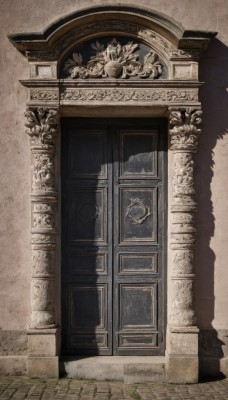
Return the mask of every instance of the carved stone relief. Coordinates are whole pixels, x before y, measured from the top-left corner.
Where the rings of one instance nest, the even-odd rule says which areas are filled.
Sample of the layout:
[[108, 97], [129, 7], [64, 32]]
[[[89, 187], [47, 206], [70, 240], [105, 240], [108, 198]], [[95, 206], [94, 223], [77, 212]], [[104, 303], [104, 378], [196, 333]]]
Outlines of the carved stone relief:
[[36, 192], [45, 193], [54, 191], [54, 163], [53, 154], [45, 153], [36, 153], [32, 155], [34, 159], [33, 171], [32, 188], [34, 192]]
[[140, 48], [138, 43], [129, 42], [125, 45], [121, 45], [114, 37], [111, 42], [110, 41], [105, 49], [105, 45], [97, 41], [91, 45], [92, 49], [95, 51], [95, 55], [90, 56], [88, 63], [83, 65], [83, 58], [81, 54], [74, 52], [71, 57], [65, 62], [64, 71], [69, 74], [73, 78], [79, 78], [83, 79], [88, 78], [119, 78], [123, 79], [134, 76], [137, 76], [141, 78], [150, 78], [154, 79], [159, 77], [162, 73], [162, 65], [159, 61], [158, 55], [152, 50], [144, 56], [143, 64], [139, 60], [139, 55], [137, 51]]

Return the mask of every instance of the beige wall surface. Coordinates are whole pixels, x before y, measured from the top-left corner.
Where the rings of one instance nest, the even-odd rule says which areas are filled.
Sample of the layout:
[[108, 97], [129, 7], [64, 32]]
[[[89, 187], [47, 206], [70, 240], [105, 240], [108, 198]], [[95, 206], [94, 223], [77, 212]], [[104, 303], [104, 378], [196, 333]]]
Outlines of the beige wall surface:
[[[204, 124], [197, 156], [196, 180], [199, 209], [197, 220], [199, 233], [196, 255], [197, 259], [196, 300], [199, 327], [206, 329], [213, 327], [217, 329], [228, 328], [228, 298], [227, 294], [228, 280], [227, 266], [228, 262], [228, 186], [227, 182], [228, 160], [228, 101], [228, 0], [141, 0], [140, 5], [163, 13], [179, 22], [187, 29], [218, 31], [218, 35], [200, 61], [200, 80], [206, 82], [202, 88], [200, 93], [204, 115]], [[44, 0], [0, 0], [0, 25], [1, 35], [0, 58], [0, 169], [0, 277], [0, 329], [27, 329], [29, 320], [30, 306], [31, 255], [30, 246], [30, 150], [29, 139], [24, 132], [24, 119], [23, 115], [26, 101], [26, 90], [18, 80], [28, 78], [29, 70], [27, 60], [12, 46], [7, 37], [8, 33], [42, 31], [47, 25], [64, 16], [85, 7], [97, 4], [116, 4], [120, 1], [54, 0], [50, 1]], [[139, 4], [132, 1], [124, 0], [125, 4]]]

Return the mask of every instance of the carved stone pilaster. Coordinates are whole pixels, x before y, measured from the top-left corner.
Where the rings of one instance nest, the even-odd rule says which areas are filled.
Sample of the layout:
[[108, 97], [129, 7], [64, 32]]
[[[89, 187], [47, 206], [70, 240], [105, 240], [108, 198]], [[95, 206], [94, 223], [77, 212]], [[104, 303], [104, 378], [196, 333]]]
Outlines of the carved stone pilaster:
[[57, 197], [55, 185], [55, 139], [58, 127], [58, 110], [55, 109], [41, 108], [30, 108], [26, 109], [25, 116], [27, 119], [26, 127], [27, 127], [26, 133], [31, 137], [32, 167], [31, 198], [32, 210], [31, 232], [32, 234], [32, 273], [31, 296], [32, 313], [31, 318], [30, 328], [35, 329], [44, 329], [51, 328], [56, 326], [55, 313], [55, 274], [56, 224], [55, 226]]
[[198, 137], [201, 131], [200, 126], [202, 119], [202, 111], [191, 108], [178, 109], [170, 108], [170, 123], [171, 149], [174, 155], [174, 163], [172, 187], [171, 220], [171, 238], [172, 258], [171, 281], [171, 311], [169, 323], [171, 327], [190, 327], [196, 325], [196, 320], [194, 304], [194, 252], [196, 237], [195, 215], [197, 208], [195, 198], [194, 175], [194, 162], [193, 155], [197, 151]]

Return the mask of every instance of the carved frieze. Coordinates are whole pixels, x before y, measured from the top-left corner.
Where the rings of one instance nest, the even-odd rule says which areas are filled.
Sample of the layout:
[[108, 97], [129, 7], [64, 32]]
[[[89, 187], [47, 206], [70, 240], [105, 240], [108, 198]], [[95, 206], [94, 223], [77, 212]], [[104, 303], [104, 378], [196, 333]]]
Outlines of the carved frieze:
[[25, 125], [28, 129], [27, 128], [26, 132], [31, 138], [31, 145], [35, 146], [39, 145], [46, 148], [53, 148], [55, 143], [55, 137], [57, 130], [58, 117], [58, 113], [57, 109], [51, 109], [42, 107], [36, 108], [38, 109], [33, 109], [27, 108], [25, 112], [25, 116], [27, 120]]
[[81, 88], [62, 88], [60, 97], [62, 101], [69, 101], [92, 102], [106, 102], [123, 103], [131, 101], [138, 102], [147, 103], [156, 102], [160, 103], [175, 102], [198, 102], [198, 89], [184, 90], [175, 90], [148, 88], [131, 89], [129, 88], [106, 88], [108, 89], [100, 88], [93, 89]]
[[30, 91], [30, 100], [35, 101], [55, 101], [59, 99], [59, 94], [58, 90], [44, 89], [33, 89], [31, 90]]

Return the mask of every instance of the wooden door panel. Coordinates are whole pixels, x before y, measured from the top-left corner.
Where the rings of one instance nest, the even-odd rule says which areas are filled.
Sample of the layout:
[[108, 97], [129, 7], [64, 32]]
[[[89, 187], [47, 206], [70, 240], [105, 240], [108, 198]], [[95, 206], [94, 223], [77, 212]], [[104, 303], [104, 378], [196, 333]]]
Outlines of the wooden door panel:
[[118, 258], [118, 274], [123, 275], [137, 275], [141, 276], [143, 274], [157, 274], [157, 253], [145, 252], [138, 252], [130, 251], [132, 252], [119, 253]]
[[100, 130], [96, 132], [92, 130], [87, 130], [83, 129], [81, 133], [76, 129], [69, 129], [69, 133], [68, 160], [68, 176], [71, 178], [78, 178], [85, 179], [92, 178], [99, 179], [107, 179], [107, 139], [106, 132]]
[[101, 249], [97, 250], [84, 247], [80, 250], [70, 247], [68, 248], [67, 263], [66, 261], [67, 270], [66, 272], [70, 279], [74, 279], [75, 276], [92, 276], [96, 277], [100, 275], [106, 275], [107, 277], [108, 271], [108, 264], [109, 262], [107, 249]]
[[134, 184], [134, 188], [124, 187], [120, 186], [120, 213], [119, 217], [121, 222], [120, 229], [120, 243], [139, 245], [143, 242], [157, 242], [157, 188], [151, 188], [137, 187]]
[[164, 346], [162, 340], [164, 328], [164, 287], [165, 237], [164, 226], [165, 198], [164, 194], [165, 172], [164, 160], [165, 148], [164, 136], [161, 127], [164, 123], [160, 121], [156, 123], [152, 120], [94, 120], [90, 122], [78, 119], [77, 123], [66, 122], [63, 143], [62, 194], [63, 213], [62, 247], [63, 263], [62, 269], [63, 323], [63, 353], [70, 355], [88, 354], [119, 355], [154, 355], [163, 354]]
[[86, 187], [75, 188], [73, 187], [69, 195], [69, 212], [68, 214], [69, 242], [99, 242], [107, 245], [107, 188], [94, 188], [90, 186], [90, 188]]
[[130, 131], [126, 131], [120, 132], [120, 176], [124, 178], [140, 179], [145, 178], [157, 176], [157, 132], [151, 132], [141, 130], [137, 131]]

